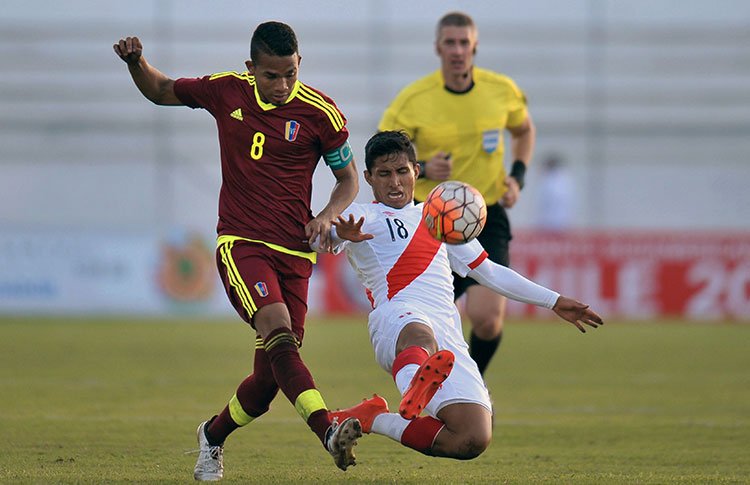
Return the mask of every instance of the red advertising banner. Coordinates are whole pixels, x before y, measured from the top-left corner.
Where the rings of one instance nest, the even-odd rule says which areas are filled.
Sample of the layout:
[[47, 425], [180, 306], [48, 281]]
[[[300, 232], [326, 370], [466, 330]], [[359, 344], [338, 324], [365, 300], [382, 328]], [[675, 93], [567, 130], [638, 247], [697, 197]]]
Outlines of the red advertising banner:
[[[589, 232], [558, 234], [534, 232], [521, 232], [511, 242], [512, 267], [534, 281], [591, 304], [602, 314], [640, 319], [663, 317], [676, 317], [696, 319], [735, 319], [750, 320], [750, 234], [685, 233], [681, 232]], [[539, 313], [540, 309], [521, 305], [523, 313], [529, 315]], [[518, 305], [513, 305], [513, 313], [518, 313]]]
[[[519, 231], [511, 243], [511, 265], [516, 271], [545, 286], [590, 304], [608, 318], [647, 319], [663, 317], [702, 320], [750, 320], [750, 233], [592, 231], [564, 233], [550, 233], [534, 231]], [[368, 307], [364, 292], [343, 256], [327, 256], [322, 258], [318, 270], [323, 273], [326, 286], [324, 312], [347, 313], [367, 311]], [[508, 310], [510, 315], [539, 316], [550, 317], [547, 310], [512, 302]]]

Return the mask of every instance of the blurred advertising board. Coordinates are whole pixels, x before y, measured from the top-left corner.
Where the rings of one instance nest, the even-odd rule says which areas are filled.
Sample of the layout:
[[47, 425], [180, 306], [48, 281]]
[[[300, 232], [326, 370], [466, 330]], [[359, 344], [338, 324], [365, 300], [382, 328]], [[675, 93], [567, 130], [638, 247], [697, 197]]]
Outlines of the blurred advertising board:
[[[162, 316], [227, 316], [237, 318], [225, 295], [216, 271], [213, 234], [199, 234], [184, 230], [173, 230], [169, 235], [49, 231], [29, 231], [0, 232], [0, 314], [113, 314]], [[528, 231], [518, 231], [511, 244], [512, 267], [532, 280], [589, 304], [605, 317], [631, 319], [682, 318], [710, 321], [717, 320], [750, 321], [750, 233], [715, 233], [600, 231], [561, 233]], [[343, 255], [321, 255], [311, 278], [308, 301], [310, 315], [364, 314], [370, 307], [364, 291]], [[507, 310], [511, 316], [550, 318], [551, 312], [511, 301]]]
[[[511, 267], [535, 281], [562, 293], [588, 303], [606, 318], [644, 319], [663, 318], [685, 318], [699, 320], [727, 320], [750, 321], [750, 233], [594, 231], [563, 233], [518, 231], [511, 244]], [[343, 313], [367, 310], [368, 303], [344, 257], [324, 257], [320, 264], [327, 286], [325, 311]], [[508, 315], [550, 317], [550, 313], [546, 310], [510, 301]]]
[[215, 267], [212, 238], [179, 230], [165, 238], [150, 234], [125, 234], [101, 232], [32, 230], [26, 231], [0, 232], [0, 314], [113, 314], [176, 315], [227, 313], [231, 308], [226, 302]]
[[[561, 234], [522, 232], [512, 242], [512, 264], [514, 268], [538, 282], [590, 304], [602, 314], [637, 319], [673, 317], [703, 320], [727, 319], [734, 320], [750, 320], [750, 234], [741, 234], [619, 231]], [[514, 305], [514, 313], [538, 314], [540, 310], [521, 305]]]

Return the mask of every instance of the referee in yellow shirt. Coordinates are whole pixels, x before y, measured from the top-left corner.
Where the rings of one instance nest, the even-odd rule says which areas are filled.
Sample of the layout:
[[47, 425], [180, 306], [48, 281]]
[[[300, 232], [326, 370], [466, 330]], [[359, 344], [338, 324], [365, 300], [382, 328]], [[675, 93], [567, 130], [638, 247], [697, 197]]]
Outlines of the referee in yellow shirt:
[[[435, 47], [441, 62], [441, 68], [405, 87], [390, 104], [380, 121], [379, 130], [404, 130], [414, 142], [422, 170], [414, 192], [416, 200], [424, 200], [431, 189], [444, 180], [460, 180], [472, 185], [482, 192], [488, 206], [488, 218], [485, 228], [478, 238], [494, 262], [509, 266], [510, 225], [505, 209], [511, 208], [517, 201], [524, 184], [524, 174], [531, 159], [535, 140], [535, 128], [527, 109], [525, 96], [511, 79], [501, 74], [473, 66], [479, 35], [471, 16], [455, 11], [442, 17], [437, 26]], [[455, 299], [466, 293], [466, 313], [471, 321], [470, 352], [482, 375], [501, 341], [506, 299], [472, 280], [454, 275]], [[503, 130], [508, 130], [511, 137], [512, 164], [510, 174], [505, 171]]]

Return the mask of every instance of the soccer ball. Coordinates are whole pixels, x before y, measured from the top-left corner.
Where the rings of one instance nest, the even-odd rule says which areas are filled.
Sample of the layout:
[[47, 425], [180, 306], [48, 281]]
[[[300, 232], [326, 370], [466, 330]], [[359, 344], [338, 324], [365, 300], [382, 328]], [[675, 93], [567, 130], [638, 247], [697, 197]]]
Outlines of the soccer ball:
[[449, 181], [438, 184], [428, 195], [422, 209], [422, 219], [430, 234], [436, 239], [449, 244], [464, 244], [477, 237], [485, 225], [487, 214], [487, 209], [485, 201], [479, 191], [470, 185], [459, 181]]

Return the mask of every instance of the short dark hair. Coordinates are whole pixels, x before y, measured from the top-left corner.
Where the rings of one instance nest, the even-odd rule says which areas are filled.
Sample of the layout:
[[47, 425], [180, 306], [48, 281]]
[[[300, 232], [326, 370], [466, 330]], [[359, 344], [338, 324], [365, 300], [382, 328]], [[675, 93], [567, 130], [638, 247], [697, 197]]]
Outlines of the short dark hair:
[[280, 22], [272, 21], [259, 24], [252, 35], [250, 46], [250, 59], [256, 63], [260, 54], [282, 57], [290, 56], [298, 52], [298, 44], [295, 32], [289, 25]]
[[402, 131], [383, 131], [377, 133], [370, 138], [366, 144], [365, 149], [365, 165], [368, 172], [371, 172], [376, 159], [383, 156], [393, 156], [394, 158], [400, 154], [405, 154], [412, 165], [416, 165], [417, 162], [415, 149], [411, 141], [406, 133]]
[[436, 33], [436, 38], [439, 40], [442, 28], [449, 26], [458, 27], [470, 27], [476, 31], [476, 27], [472, 18], [467, 14], [460, 12], [451, 12], [444, 15], [438, 22]]

